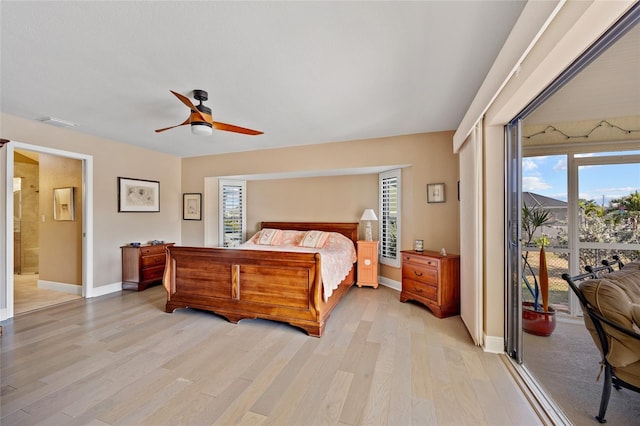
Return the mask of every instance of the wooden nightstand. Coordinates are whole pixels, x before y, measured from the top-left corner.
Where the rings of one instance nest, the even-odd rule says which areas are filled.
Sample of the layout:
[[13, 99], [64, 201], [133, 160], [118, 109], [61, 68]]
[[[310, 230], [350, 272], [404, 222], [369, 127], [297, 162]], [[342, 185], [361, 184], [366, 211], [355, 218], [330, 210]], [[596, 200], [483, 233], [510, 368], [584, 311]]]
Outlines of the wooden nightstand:
[[367, 286], [378, 287], [378, 241], [363, 241], [359, 240], [357, 243], [357, 287]]
[[437, 317], [441, 318], [459, 314], [460, 306], [460, 285], [459, 281], [460, 271], [460, 260], [459, 255], [451, 254], [444, 256], [437, 252], [431, 251], [418, 252], [414, 251], [402, 251], [402, 290], [399, 301], [404, 302], [410, 299], [421, 303], [431, 310]]
[[155, 245], [142, 245], [135, 247], [127, 245], [121, 247], [122, 253], [122, 288], [126, 290], [132, 290], [141, 291], [154, 284], [162, 282], [166, 260], [166, 247], [175, 243], [164, 243]]

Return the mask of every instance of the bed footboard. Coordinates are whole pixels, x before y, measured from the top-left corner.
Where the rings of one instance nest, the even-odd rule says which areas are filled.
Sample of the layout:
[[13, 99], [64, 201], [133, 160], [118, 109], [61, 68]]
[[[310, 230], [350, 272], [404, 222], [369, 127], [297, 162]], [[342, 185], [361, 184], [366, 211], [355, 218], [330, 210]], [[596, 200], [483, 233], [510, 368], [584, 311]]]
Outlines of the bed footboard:
[[[167, 261], [163, 283], [167, 293], [166, 312], [172, 312], [178, 308], [192, 308], [211, 311], [235, 323], [244, 318], [259, 318], [285, 322], [305, 330], [309, 335], [318, 337], [322, 335], [324, 324], [335, 304], [323, 302], [322, 291], [320, 255], [313, 253], [287, 253], [284, 257], [282, 252], [172, 246], [167, 248]], [[338, 295], [345, 293], [348, 288], [337, 291]]]

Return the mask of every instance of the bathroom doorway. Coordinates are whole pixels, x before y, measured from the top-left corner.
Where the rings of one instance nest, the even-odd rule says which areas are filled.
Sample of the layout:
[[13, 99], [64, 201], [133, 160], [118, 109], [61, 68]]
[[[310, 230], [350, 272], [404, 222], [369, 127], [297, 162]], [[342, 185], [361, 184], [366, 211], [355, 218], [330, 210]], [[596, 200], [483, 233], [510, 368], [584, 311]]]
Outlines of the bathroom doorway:
[[[81, 298], [82, 294], [82, 191], [76, 190], [82, 187], [82, 160], [26, 150], [16, 149], [14, 153], [13, 201], [14, 273], [14, 314], [18, 315], [30, 311]], [[73, 195], [65, 200], [55, 199], [58, 191]], [[65, 208], [66, 215], [56, 214], [56, 208]]]
[[[67, 292], [76, 298], [93, 296], [93, 157], [89, 155], [10, 140], [3, 140], [4, 146], [0, 157], [4, 166], [2, 180], [5, 190], [3, 200], [4, 219], [3, 227], [8, 232], [2, 233], [3, 257], [2, 280], [0, 280], [0, 321], [15, 317], [14, 288], [15, 277], [14, 272], [14, 196], [13, 192], [14, 160], [16, 151], [38, 153], [39, 172], [38, 187], [39, 200], [38, 213], [38, 287], [48, 290]], [[74, 195], [73, 199], [74, 215], [69, 217], [70, 198], [57, 198], [58, 211], [56, 215], [54, 199], [57, 195], [70, 193], [69, 187], [73, 187]], [[80, 179], [68, 182], [68, 173]], [[58, 170], [53, 174], [49, 174], [51, 170]]]

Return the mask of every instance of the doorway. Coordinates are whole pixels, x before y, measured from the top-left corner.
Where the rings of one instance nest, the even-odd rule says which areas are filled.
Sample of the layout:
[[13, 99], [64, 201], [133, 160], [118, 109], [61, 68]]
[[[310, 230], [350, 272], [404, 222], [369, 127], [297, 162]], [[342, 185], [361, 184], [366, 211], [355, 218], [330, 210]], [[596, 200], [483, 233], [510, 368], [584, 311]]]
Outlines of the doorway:
[[[14, 151], [14, 176], [13, 181], [14, 219], [14, 315], [20, 314], [80, 298], [82, 294], [82, 240], [81, 236], [82, 200], [82, 192], [75, 189], [82, 187], [82, 161], [76, 159], [18, 149]], [[66, 194], [65, 200], [59, 199], [56, 194]], [[62, 208], [66, 214], [55, 214]]]
[[[91, 189], [93, 168], [92, 156], [11, 141], [5, 145], [6, 151], [5, 161], [6, 167], [5, 179], [6, 236], [3, 240], [5, 272], [3, 279], [4, 283], [0, 288], [5, 303], [0, 308], [0, 320], [8, 319], [23, 311], [23, 307], [16, 310], [16, 291], [20, 291], [16, 286], [16, 274], [25, 271], [24, 266], [25, 252], [21, 246], [25, 240], [23, 223], [16, 223], [16, 218], [23, 220], [25, 212], [25, 206], [16, 214], [13, 203], [22, 201], [14, 192], [14, 176], [20, 177], [15, 169], [15, 160], [25, 153], [39, 158], [38, 163], [46, 163], [46, 177], [40, 177], [36, 186], [39, 202], [44, 204], [38, 207], [37, 221], [38, 229], [38, 242], [33, 245], [31, 255], [37, 253], [37, 266], [31, 273], [37, 273], [37, 289], [50, 291], [59, 296], [62, 289], [62, 298], [70, 298], [91, 297], [93, 268], [92, 255], [93, 228], [92, 193]], [[54, 200], [55, 194], [69, 194], [73, 188], [74, 197], [65, 199], [57, 198], [58, 214], [56, 214]], [[56, 169], [56, 164], [65, 164], [54, 174], [49, 174], [51, 169]], [[19, 257], [21, 264], [18, 270], [15, 263]], [[67, 214], [73, 206], [73, 217]], [[20, 241], [16, 242], [18, 229]], [[64, 209], [64, 214], [60, 215], [60, 208]], [[70, 173], [69, 169], [74, 169], [76, 173]], [[52, 298], [51, 303], [59, 303]], [[23, 272], [21, 277], [28, 277]], [[22, 253], [15, 252], [18, 248]]]
[[[523, 139], [529, 141], [533, 138], [556, 136], [558, 140], [539, 144], [545, 152], [529, 152], [530, 155], [547, 155], [557, 148], [572, 153], [587, 151], [586, 145], [592, 146], [594, 141], [606, 141], [611, 151], [617, 150], [624, 142], [637, 145], [638, 135], [630, 131], [636, 130], [637, 100], [631, 88], [638, 84], [637, 75], [638, 57], [627, 53], [636, 50], [640, 39], [640, 4], [636, 4], [624, 15], [545, 89], [507, 124], [505, 131], [506, 149], [506, 231], [507, 272], [506, 352], [520, 364], [522, 363], [522, 332], [521, 328], [522, 274], [521, 256], [522, 252], [521, 211], [522, 201]], [[632, 126], [611, 125], [613, 111], [621, 122], [630, 118]], [[597, 133], [608, 130], [615, 132], [616, 138], [600, 139]], [[525, 133], [523, 129], [526, 121], [527, 126], [541, 125], [535, 133]], [[574, 131], [584, 125], [585, 121], [593, 123], [579, 133]], [[612, 86], [610, 81], [620, 81], [626, 84]], [[570, 130], [566, 125], [574, 126]]]
[[[637, 98], [617, 94], [608, 82], [621, 81], [627, 85], [617, 85], [628, 92], [637, 82], [637, 78], [623, 78], [623, 72], [636, 66], [638, 57], [624, 54], [624, 48], [631, 46], [632, 51], [637, 51], [640, 29], [636, 24], [640, 16], [640, 9], [635, 7], [616, 24], [509, 123], [506, 130], [507, 166], [507, 261], [507, 307], [506, 352], [519, 364], [524, 366], [524, 374], [533, 379], [535, 398], [543, 402], [549, 395], [564, 409], [576, 406], [582, 411], [571, 413], [573, 422], [580, 423], [589, 416], [589, 408], [597, 405], [602, 384], [596, 383], [599, 355], [580, 318], [575, 318], [577, 305], [572, 294], [556, 292], [558, 306], [562, 306], [568, 319], [550, 336], [543, 337], [526, 335], [523, 343], [522, 323], [522, 302], [527, 291], [523, 283], [521, 260], [526, 243], [521, 227], [525, 191], [535, 192], [532, 187], [525, 188], [526, 168], [533, 166], [527, 160], [533, 158], [552, 160], [552, 156], [564, 156], [561, 173], [565, 180], [564, 201], [560, 192], [544, 194], [549, 198], [541, 201], [549, 210], [563, 207], [558, 201], [566, 202], [564, 218], [559, 214], [551, 215], [556, 221], [544, 236], [545, 244], [554, 243], [558, 247], [545, 246], [547, 263], [552, 258], [564, 263], [558, 267], [574, 276], [581, 267], [579, 254], [588, 250], [627, 249], [616, 242], [604, 244], [583, 239], [578, 232], [578, 207], [580, 199], [585, 197], [586, 173], [598, 170], [600, 180], [614, 175], [626, 165], [638, 164], [637, 152], [640, 128], [637, 124], [637, 110], [627, 109], [637, 104]], [[537, 169], [539, 180], [530, 182], [542, 189], [543, 179], [551, 178], [551, 172]], [[584, 349], [576, 335], [558, 332], [571, 327], [586, 336]], [[603, 65], [608, 65], [605, 81], [597, 80]], [[586, 101], [595, 98], [601, 87], [607, 91], [592, 104]], [[595, 397], [584, 398], [591, 388], [595, 388]], [[602, 186], [610, 196], [614, 186]], [[593, 354], [593, 360], [580, 358], [584, 354]], [[594, 154], [608, 151], [608, 158]], [[564, 378], [585, 379], [579, 383]], [[580, 99], [580, 104], [566, 101]], [[629, 196], [628, 191], [617, 197]], [[583, 398], [583, 402], [577, 403], [576, 398]], [[625, 185], [620, 178], [618, 184]], [[623, 414], [629, 411], [617, 410]]]

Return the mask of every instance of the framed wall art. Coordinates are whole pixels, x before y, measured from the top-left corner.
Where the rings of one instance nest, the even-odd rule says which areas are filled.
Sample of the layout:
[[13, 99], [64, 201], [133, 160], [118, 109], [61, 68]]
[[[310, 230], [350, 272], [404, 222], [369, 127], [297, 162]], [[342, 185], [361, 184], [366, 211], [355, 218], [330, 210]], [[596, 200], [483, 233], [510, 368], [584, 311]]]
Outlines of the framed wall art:
[[160, 187], [158, 181], [147, 180], [118, 177], [118, 212], [160, 212]]
[[202, 209], [202, 193], [183, 193], [183, 220], [202, 220], [202, 215], [201, 213]]
[[445, 203], [445, 183], [435, 183], [433, 184], [427, 184], [427, 203]]
[[75, 192], [74, 187], [68, 187], [66, 188], [57, 188], [53, 190], [54, 195], [53, 199], [54, 209], [54, 221], [75, 221], [75, 211], [74, 204]]

